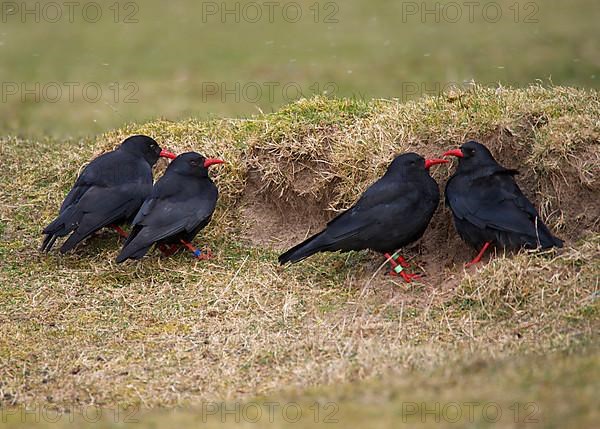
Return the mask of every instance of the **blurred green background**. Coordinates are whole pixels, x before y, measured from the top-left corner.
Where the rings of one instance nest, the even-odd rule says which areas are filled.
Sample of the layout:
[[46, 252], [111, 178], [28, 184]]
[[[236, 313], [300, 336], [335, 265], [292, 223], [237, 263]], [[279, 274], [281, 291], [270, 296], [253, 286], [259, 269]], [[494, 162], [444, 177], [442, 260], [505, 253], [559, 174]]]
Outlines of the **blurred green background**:
[[600, 88], [600, 7], [597, 0], [481, 1], [470, 10], [464, 1], [414, 2], [385, 0], [297, 1], [252, 2], [175, 0], [167, 2], [158, 0], [89, 2], [84, 0], [68, 7], [65, 2], [3, 2], [0, 29], [1, 132], [29, 136], [77, 137], [96, 133], [130, 122], [162, 117], [174, 120], [190, 117], [246, 116], [273, 109], [300, 96], [324, 92], [338, 96], [415, 98], [422, 94], [440, 93], [449, 83], [461, 85], [471, 81], [491, 85], [524, 86], [539, 80], [546, 84]]

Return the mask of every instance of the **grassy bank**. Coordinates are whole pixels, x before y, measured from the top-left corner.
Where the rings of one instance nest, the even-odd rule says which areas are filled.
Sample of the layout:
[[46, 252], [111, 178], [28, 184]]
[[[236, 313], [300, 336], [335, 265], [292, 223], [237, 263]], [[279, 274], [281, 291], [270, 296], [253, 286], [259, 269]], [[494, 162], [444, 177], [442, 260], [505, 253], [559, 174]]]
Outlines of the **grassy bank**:
[[[249, 400], [264, 395], [270, 398], [335, 398], [347, 419], [371, 418], [361, 404], [373, 398], [382, 408], [382, 424], [406, 402], [430, 401], [439, 392], [441, 400], [479, 398], [483, 401], [540, 401], [544, 415], [571, 421], [571, 409], [556, 405], [570, 396], [580, 398], [581, 414], [595, 408], [593, 371], [597, 372], [598, 292], [600, 265], [598, 145], [600, 138], [600, 100], [597, 92], [558, 87], [498, 90], [479, 88], [410, 102], [312, 98], [248, 120], [160, 121], [128, 126], [92, 140], [23, 140], [8, 136], [0, 142], [1, 180], [0, 360], [2, 405], [12, 407], [44, 403], [61, 410], [73, 404], [107, 407], [128, 404], [144, 408], [186, 406], [197, 409], [203, 401]], [[519, 183], [566, 245], [564, 250], [539, 254], [498, 255], [475, 269], [462, 268], [473, 252], [455, 236], [448, 209], [441, 205], [424, 239], [405, 252], [416, 270], [427, 274], [423, 280], [408, 286], [377, 271], [382, 258], [365, 252], [321, 255], [288, 269], [276, 266], [277, 252], [315, 229], [354, 200], [383, 171], [395, 153], [411, 150], [431, 157], [469, 138], [484, 141], [504, 165], [520, 169]], [[81, 167], [91, 157], [116, 145], [126, 135], [141, 132], [152, 135], [165, 147], [178, 152], [193, 149], [229, 162], [215, 174], [222, 195], [212, 224], [195, 241], [213, 248], [214, 260], [196, 263], [187, 253], [166, 259], [154, 253], [137, 264], [114, 265], [119, 239], [107, 231], [80, 248], [77, 255], [37, 254], [41, 229], [50, 220]], [[439, 168], [434, 175], [442, 185], [454, 167]], [[548, 396], [535, 386], [543, 385], [557, 394]]]

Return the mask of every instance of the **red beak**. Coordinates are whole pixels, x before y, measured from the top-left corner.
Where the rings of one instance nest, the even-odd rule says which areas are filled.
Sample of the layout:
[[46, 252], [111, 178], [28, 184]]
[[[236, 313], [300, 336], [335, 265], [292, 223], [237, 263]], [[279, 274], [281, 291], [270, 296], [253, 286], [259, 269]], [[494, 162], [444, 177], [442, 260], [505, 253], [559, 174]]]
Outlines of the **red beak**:
[[425, 162], [425, 168], [428, 169], [432, 166], [434, 165], [441, 164], [449, 163], [449, 161], [444, 159], [426, 159]]
[[218, 164], [223, 164], [224, 162], [223, 160], [214, 158], [207, 158], [204, 163], [204, 167], [207, 168], [213, 165]]
[[455, 150], [450, 150], [443, 154], [444, 157], [450, 156], [454, 156], [459, 158], [463, 158], [464, 156], [461, 150], [459, 149], [453, 149]]
[[168, 158], [173, 160], [174, 159], [177, 157], [174, 153], [164, 150], [163, 149], [160, 153], [160, 157], [163, 157]]

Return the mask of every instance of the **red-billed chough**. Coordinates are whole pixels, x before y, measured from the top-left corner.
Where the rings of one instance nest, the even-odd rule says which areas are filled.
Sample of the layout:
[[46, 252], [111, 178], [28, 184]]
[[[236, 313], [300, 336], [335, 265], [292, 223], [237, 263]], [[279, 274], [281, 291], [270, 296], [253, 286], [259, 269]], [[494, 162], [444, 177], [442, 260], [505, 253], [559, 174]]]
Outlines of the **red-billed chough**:
[[278, 258], [281, 264], [298, 262], [318, 252], [348, 251], [370, 249], [384, 254], [394, 268], [390, 273], [394, 275], [399, 274], [408, 282], [417, 277], [402, 270], [409, 264], [399, 255], [389, 256], [400, 248], [418, 240], [424, 233], [439, 203], [440, 196], [437, 182], [429, 175], [429, 168], [433, 165], [448, 162], [444, 160], [436, 159], [427, 160], [415, 153], [408, 153], [396, 157], [387, 170], [384, 176], [367, 189], [354, 206], [339, 215], [329, 222], [324, 230], [287, 251]]
[[514, 178], [518, 171], [505, 168], [498, 164], [488, 149], [478, 142], [470, 141], [458, 149], [447, 151], [444, 156], [458, 156], [459, 163], [456, 172], [447, 182], [445, 193], [446, 201], [452, 211], [457, 232], [464, 241], [480, 252], [467, 266], [478, 263], [490, 245], [509, 250], [562, 247], [563, 242], [551, 234], [532, 204], [521, 191]]
[[190, 244], [195, 235], [208, 224], [214, 211], [218, 196], [218, 189], [210, 178], [207, 170], [211, 165], [223, 163], [220, 159], [207, 159], [196, 152], [188, 152], [180, 155], [170, 164], [165, 173], [156, 183], [151, 194], [143, 204], [132, 223], [133, 228], [120, 253], [117, 258], [118, 264], [128, 259], [141, 259], [155, 243], [163, 249], [169, 247], [174, 251], [182, 245], [191, 250], [200, 259], [204, 259], [205, 255]]
[[40, 250], [46, 252], [51, 249], [57, 238], [71, 234], [59, 250], [64, 253], [72, 249], [79, 243], [103, 227], [111, 226], [122, 235], [126, 235], [117, 225], [128, 221], [136, 214], [146, 197], [151, 193], [153, 184], [152, 167], [160, 157], [175, 158], [174, 154], [162, 150], [152, 138], [146, 136], [138, 135], [127, 138], [116, 150], [104, 154], [91, 161], [80, 174], [73, 187], [63, 202], [57, 218], [43, 230], [45, 237]]

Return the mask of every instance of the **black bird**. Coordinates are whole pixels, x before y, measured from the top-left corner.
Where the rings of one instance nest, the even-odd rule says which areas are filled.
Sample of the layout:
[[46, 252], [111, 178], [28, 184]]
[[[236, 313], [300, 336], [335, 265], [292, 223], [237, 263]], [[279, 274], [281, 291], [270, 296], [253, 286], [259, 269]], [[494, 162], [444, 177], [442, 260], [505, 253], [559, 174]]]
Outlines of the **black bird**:
[[209, 223], [215, 208], [218, 196], [218, 189], [209, 176], [208, 169], [211, 165], [224, 163], [219, 159], [207, 159], [196, 152], [188, 152], [180, 155], [170, 164], [165, 173], [156, 183], [149, 198], [145, 201], [132, 223], [133, 228], [116, 261], [120, 263], [128, 259], [141, 259], [155, 243], [163, 250], [170, 245], [172, 254], [181, 245], [187, 247], [200, 259], [206, 259], [205, 255], [190, 244], [195, 235]]
[[342, 213], [329, 222], [324, 230], [287, 251], [278, 258], [282, 265], [289, 262], [296, 263], [318, 252], [359, 250], [370, 249], [384, 254], [394, 268], [390, 273], [394, 275], [399, 274], [408, 282], [417, 277], [402, 270], [409, 265], [402, 257], [397, 255], [389, 256], [395, 251], [419, 239], [424, 233], [439, 203], [439, 193], [438, 184], [430, 175], [428, 170], [433, 165], [449, 162], [441, 159], [427, 160], [415, 153], [408, 153], [396, 157], [390, 165], [383, 177], [368, 188], [353, 207]]
[[128, 221], [135, 215], [145, 199], [151, 193], [153, 181], [152, 167], [160, 157], [175, 158], [174, 154], [162, 150], [152, 138], [146, 136], [138, 135], [127, 138], [116, 150], [104, 154], [94, 159], [85, 167], [62, 204], [58, 217], [43, 230], [45, 237], [40, 250], [45, 253], [51, 249], [57, 238], [71, 234], [59, 250], [64, 253], [72, 249], [83, 240], [104, 227], [111, 226], [120, 234], [126, 236], [125, 232], [119, 228], [118, 224]]
[[454, 175], [448, 180], [445, 191], [446, 201], [453, 213], [456, 230], [463, 240], [480, 252], [467, 266], [478, 263], [490, 245], [508, 250], [562, 247], [563, 241], [553, 236], [530, 201], [522, 193], [514, 178], [518, 171], [505, 168], [496, 162], [489, 150], [484, 145], [471, 140], [457, 149], [448, 151], [443, 155], [459, 157], [459, 165]]

